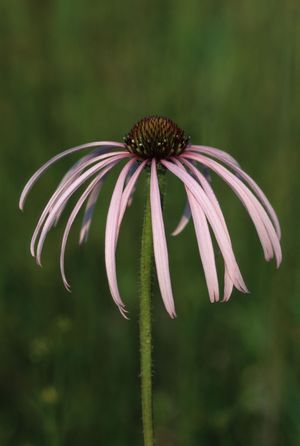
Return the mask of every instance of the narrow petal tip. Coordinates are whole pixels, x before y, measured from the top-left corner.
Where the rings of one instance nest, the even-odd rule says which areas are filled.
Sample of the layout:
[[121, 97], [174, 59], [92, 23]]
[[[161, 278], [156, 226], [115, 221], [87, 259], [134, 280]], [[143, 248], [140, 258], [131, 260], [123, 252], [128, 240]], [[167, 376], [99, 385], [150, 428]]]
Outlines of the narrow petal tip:
[[209, 297], [210, 303], [213, 304], [220, 301], [220, 298], [218, 294], [210, 294]]
[[81, 234], [80, 233], [79, 241], [80, 242], [78, 242], [81, 247], [85, 241], [86, 243], [85, 237]]
[[25, 198], [24, 200], [23, 191], [20, 197], [18, 205], [20, 211], [21, 209], [22, 213], [24, 209]]
[[[238, 290], [240, 292], [244, 294], [248, 294], [249, 292], [248, 288], [245, 286], [240, 286], [242, 285], [236, 286], [235, 284], [235, 286]], [[228, 297], [227, 302], [229, 299]]]
[[66, 290], [70, 293], [71, 293], [71, 287], [69, 283], [68, 283], [66, 279], [63, 279], [63, 283]]
[[219, 302], [220, 299], [219, 294], [214, 294], [214, 302]]
[[126, 315], [128, 314], [125, 314], [129, 312], [125, 309], [125, 306], [117, 305], [119, 310], [121, 314], [126, 320], [130, 320], [130, 318]]
[[240, 291], [245, 294], [250, 294], [250, 292], [248, 288], [246, 287], [242, 287], [244, 288]]
[[79, 245], [81, 246], [85, 243], [87, 242], [88, 238], [88, 232], [84, 230], [81, 230], [79, 238]]
[[171, 319], [173, 319], [177, 318], [177, 314], [175, 308], [175, 306], [174, 305], [170, 306], [167, 307], [165, 304], [165, 307]]

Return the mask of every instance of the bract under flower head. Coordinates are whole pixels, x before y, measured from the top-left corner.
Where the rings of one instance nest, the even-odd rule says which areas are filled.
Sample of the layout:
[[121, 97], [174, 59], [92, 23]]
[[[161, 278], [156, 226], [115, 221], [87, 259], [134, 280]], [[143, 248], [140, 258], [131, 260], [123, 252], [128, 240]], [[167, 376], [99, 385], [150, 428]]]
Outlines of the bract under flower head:
[[130, 152], [143, 158], [153, 158], [160, 159], [178, 155], [182, 153], [188, 145], [190, 138], [186, 136], [184, 132], [175, 122], [168, 118], [157, 116], [150, 116], [142, 119], [135, 124], [130, 131], [124, 138], [125, 145]]

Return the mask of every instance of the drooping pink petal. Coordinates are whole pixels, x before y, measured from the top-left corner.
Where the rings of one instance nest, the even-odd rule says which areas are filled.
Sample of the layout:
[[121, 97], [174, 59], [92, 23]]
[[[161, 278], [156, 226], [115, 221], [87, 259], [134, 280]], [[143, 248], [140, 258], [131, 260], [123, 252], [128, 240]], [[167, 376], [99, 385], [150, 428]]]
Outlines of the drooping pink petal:
[[176, 166], [171, 162], [165, 160], [161, 160], [162, 164], [182, 181], [188, 188], [202, 208], [212, 228], [221, 251], [230, 276], [236, 288], [243, 292], [247, 292], [247, 288], [243, 279], [234, 255], [231, 244], [229, 243], [227, 235], [219, 218], [214, 208], [205, 193], [196, 181], [187, 173], [183, 167]]
[[133, 201], [133, 197], [135, 192], [135, 186], [132, 190], [132, 191], [127, 203], [127, 207], [131, 207]]
[[89, 231], [94, 211], [97, 200], [103, 184], [103, 178], [102, 177], [92, 190], [89, 197], [88, 198], [85, 211], [83, 218], [81, 229], [80, 231], [79, 244], [82, 244], [83, 242], [87, 242]]
[[[212, 188], [209, 182], [205, 176], [191, 162], [184, 158], [181, 158], [181, 160], [189, 169], [193, 175], [195, 179], [199, 182], [207, 196], [214, 208], [222, 224], [227, 237], [231, 246], [231, 240], [224, 216], [218, 201]], [[224, 286], [224, 290], [223, 301], [228, 301], [231, 295], [233, 288], [233, 283], [228, 272], [227, 267], [225, 263]]]
[[204, 213], [201, 207], [187, 187], [186, 190], [192, 214], [200, 255], [204, 271], [210, 299], [211, 302], [219, 301], [219, 291], [218, 280], [215, 261], [214, 251], [207, 221]]
[[[188, 202], [187, 200], [183, 213], [179, 222], [174, 230], [171, 235], [176, 236], [180, 234], [185, 228], [189, 222], [191, 217], [191, 212], [190, 207]], [[207, 180], [210, 181], [210, 176], [209, 169], [208, 169], [203, 166], [204, 175]]]
[[237, 173], [239, 177], [247, 183], [257, 196], [265, 208], [269, 215], [272, 221], [279, 239], [281, 238], [281, 230], [279, 221], [277, 216], [273, 208], [268, 199], [262, 190], [257, 184], [247, 173], [243, 171], [239, 165], [230, 155], [225, 152], [213, 148], [201, 146], [191, 146], [191, 150], [196, 150], [196, 152], [206, 154], [211, 156], [217, 159], [225, 164], [230, 167], [233, 171]]
[[37, 248], [36, 259], [37, 263], [41, 266], [41, 255], [44, 242], [48, 232], [56, 218], [56, 213], [64, 202], [69, 199], [74, 192], [89, 178], [100, 171], [105, 167], [110, 164], [114, 165], [120, 160], [127, 157], [127, 155], [123, 153], [123, 154], [104, 160], [103, 160], [86, 171], [69, 186], [61, 195], [53, 207], [46, 220], [43, 226], [40, 236]]
[[120, 228], [124, 215], [127, 205], [128, 207], [128, 202], [131, 198], [132, 197], [132, 193], [135, 188], [136, 183], [142, 171], [145, 167], [148, 161], [144, 159], [141, 163], [131, 175], [131, 176], [127, 184], [124, 189], [121, 199], [120, 208], [119, 218], [118, 222], [117, 235], [118, 236]]
[[181, 218], [178, 224], [172, 233], [172, 236], [176, 236], [180, 234], [185, 228], [189, 222], [191, 217], [191, 211], [190, 206], [188, 201], [187, 201]]
[[[101, 154], [106, 154], [107, 150], [103, 148], [101, 149], [97, 149], [90, 153], [80, 158], [67, 172], [57, 186], [56, 191], [61, 191], [71, 182], [78, 178], [82, 171], [90, 164], [89, 161], [94, 159]], [[56, 226], [65, 207], [63, 205], [57, 213], [57, 216], [54, 224]]]
[[152, 158], [151, 167], [150, 196], [151, 206], [151, 215], [153, 239], [154, 253], [158, 282], [165, 307], [171, 318], [176, 317], [175, 307], [174, 302], [170, 278], [168, 253], [163, 218], [162, 214], [160, 194], [156, 166], [156, 160]]
[[248, 211], [251, 218], [254, 224], [261, 242], [262, 247], [264, 251], [266, 260], [270, 260], [275, 255], [277, 267], [280, 265], [282, 258], [280, 243], [272, 223], [267, 213], [259, 201], [247, 186], [238, 178], [226, 168], [215, 161], [202, 155], [188, 155], [189, 159], [195, 159], [205, 165], [222, 177], [240, 199]]
[[71, 228], [76, 217], [82, 206], [89, 195], [94, 189], [98, 187], [99, 183], [102, 182], [103, 177], [112, 169], [114, 165], [107, 166], [95, 177], [84, 191], [78, 200], [70, 215], [65, 228], [62, 240], [60, 258], [60, 268], [63, 282], [68, 291], [70, 291], [70, 286], [66, 278], [64, 265], [65, 251], [66, 245]]
[[60, 153], [53, 157], [36, 171], [34, 175], [29, 179], [24, 188], [21, 195], [19, 202], [19, 209], [23, 210], [26, 198], [29, 192], [35, 183], [46, 170], [53, 164], [57, 161], [68, 155], [84, 149], [95, 147], [103, 147], [103, 149], [107, 148], [107, 152], [111, 151], [115, 148], [123, 148], [126, 146], [122, 143], [111, 141], [96, 141], [98, 142], [93, 142], [77, 146], [66, 150]]
[[[86, 205], [86, 208], [83, 219], [82, 226], [80, 233], [79, 244], [87, 241], [88, 235], [93, 214], [94, 210], [103, 182], [104, 177], [91, 192]], [[126, 186], [123, 193], [125, 193], [129, 181], [132, 177], [138, 166], [136, 162], [129, 171], [125, 181]], [[129, 206], [135, 189], [134, 185], [130, 187], [130, 194], [127, 200], [126, 197], [127, 206]], [[136, 182], [137, 178], [136, 176], [134, 182]], [[121, 211], [122, 209], [122, 203], [121, 205]], [[122, 199], [123, 202], [123, 196]], [[122, 216], [123, 219], [123, 213]], [[145, 162], [143, 165], [144, 166]], [[125, 208], [124, 211], [125, 213]]]
[[[113, 158], [119, 155], [126, 154], [128, 157], [128, 152], [124, 151], [111, 151], [102, 153], [99, 149], [98, 151], [93, 151], [93, 153], [89, 154], [85, 157], [81, 158], [69, 171], [68, 175], [65, 176], [56, 189], [52, 197], [55, 198], [55, 195], [60, 193], [64, 190], [73, 182], [77, 179], [86, 168], [98, 162], [107, 158]], [[96, 152], [101, 152], [100, 155]], [[55, 204], [55, 200], [53, 204], [51, 205]]]
[[[263, 248], [266, 260], [270, 260], [273, 255], [273, 249], [264, 225], [254, 207], [252, 202], [247, 199], [247, 194], [245, 194], [241, 191], [234, 190], [245, 206], [249, 213], [254, 223]], [[194, 159], [194, 156], [200, 156], [198, 155], [187, 155], [188, 159]], [[231, 187], [231, 182], [230, 185]]]
[[[103, 154], [95, 157], [93, 156], [87, 158], [84, 163], [78, 163], [77, 167], [74, 168], [73, 171], [65, 181], [62, 181], [53, 194], [45, 207], [40, 217], [32, 237], [31, 243], [30, 247], [31, 253], [34, 257], [34, 247], [36, 239], [41, 228], [47, 216], [49, 215], [57, 201], [62, 194], [82, 173], [86, 168], [90, 165], [106, 158], [110, 158], [114, 159], [114, 157], [125, 153], [124, 151], [120, 152], [109, 153]], [[57, 222], [66, 204], [66, 201], [61, 204], [60, 208], [56, 212], [56, 217], [51, 224], [53, 225]], [[50, 230], [51, 226], [47, 229]]]
[[[55, 207], [55, 218], [48, 221], [48, 231], [50, 230], [57, 218], [57, 214], [59, 214], [67, 201], [68, 200], [59, 200], [64, 194], [77, 180], [86, 177], [82, 177], [82, 172], [78, 177], [77, 170], [75, 174], [68, 179], [66, 183], [56, 190], [49, 200], [42, 213], [39, 219], [32, 237], [30, 247], [31, 254], [35, 257], [35, 244], [40, 231], [47, 217], [52, 213]], [[110, 155], [101, 155], [92, 161], [99, 161], [96, 170], [93, 168], [87, 171], [93, 174], [103, 166], [104, 167], [107, 163], [129, 156], [124, 152], [119, 152], [118, 154]], [[81, 172], [89, 165], [91, 164], [91, 159], [83, 166], [81, 166]], [[59, 202], [60, 203], [59, 207], [55, 205]]]
[[99, 148], [94, 150], [86, 155], [83, 156], [78, 160], [71, 166], [63, 177], [59, 184], [57, 188], [58, 189], [69, 180], [69, 178], [73, 177], [74, 179], [73, 174], [75, 173], [77, 174], [81, 172], [81, 171], [82, 170], [77, 168], [80, 167], [85, 166], [85, 165], [89, 160], [94, 159], [99, 156], [102, 155], [113, 155], [112, 148], [111, 150], [107, 150], [107, 148]]
[[127, 162], [123, 168], [117, 180], [112, 196], [107, 216], [105, 235], [105, 261], [108, 281], [111, 294], [115, 302], [119, 308], [124, 310], [124, 304], [121, 298], [118, 287], [116, 271], [116, 247], [117, 235], [121, 201], [125, 180], [129, 170], [135, 161], [134, 159]]
[[279, 221], [277, 216], [274, 210], [266, 196], [261, 189], [253, 179], [241, 169], [236, 167], [234, 169], [244, 181], [246, 181], [251, 188], [255, 193], [262, 203], [267, 211], [272, 221], [279, 239], [280, 241], [281, 235], [281, 230]]
[[219, 159], [225, 162], [229, 162], [235, 165], [235, 166], [239, 166], [239, 164], [236, 159], [226, 152], [222, 150], [212, 147], [197, 145], [192, 145], [187, 149], [191, 150], [195, 150], [197, 152], [210, 155]]
[[[138, 162], [137, 164], [136, 162], [130, 170], [127, 176], [125, 183], [126, 186], [128, 182], [136, 170], [138, 166]], [[130, 207], [132, 203], [133, 199], [133, 196], [135, 192], [135, 187], [133, 187], [131, 193], [130, 197], [129, 198], [127, 203], [127, 207]]]

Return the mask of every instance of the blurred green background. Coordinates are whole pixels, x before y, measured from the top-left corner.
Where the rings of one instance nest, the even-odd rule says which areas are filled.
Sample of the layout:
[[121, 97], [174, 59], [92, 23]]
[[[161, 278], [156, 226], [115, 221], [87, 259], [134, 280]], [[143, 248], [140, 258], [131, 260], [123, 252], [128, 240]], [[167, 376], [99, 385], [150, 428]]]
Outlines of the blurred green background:
[[[66, 264], [73, 291], [70, 295], [64, 290], [59, 273], [58, 260], [60, 241], [67, 212], [57, 228], [50, 233], [44, 252], [44, 269], [38, 269], [29, 253], [29, 241], [41, 209], [66, 170], [79, 157], [64, 159], [51, 169], [32, 191], [22, 215], [17, 208], [19, 194], [29, 176], [44, 162], [62, 149], [93, 140], [120, 140], [135, 122], [145, 115], [158, 114], [170, 116], [190, 134], [194, 143], [216, 146], [229, 151], [262, 187], [275, 207], [282, 225], [284, 262], [278, 271], [273, 264], [265, 263], [254, 228], [244, 209], [227, 186], [213, 178], [232, 236], [236, 254], [251, 294], [244, 296], [235, 291], [229, 304], [210, 305], [192, 224], [177, 238], [168, 237], [172, 277], [178, 318], [170, 321], [157, 289], [153, 297], [154, 339], [154, 403], [157, 444], [165, 446], [232, 445], [300, 445], [300, 302], [299, 162], [300, 132], [299, 119], [300, 33], [298, 0], [239, 1], [183, 0], [150, 1], [4, 0], [1, 4], [1, 153], [0, 176], [2, 209], [1, 228], [0, 309], [0, 445], [24, 446], [95, 445], [142, 445], [139, 385], [138, 327], [138, 268], [144, 189], [141, 181], [133, 205], [125, 217], [118, 249], [118, 274], [121, 291], [130, 313], [130, 322], [122, 319], [109, 294], [103, 259], [105, 218], [116, 173], [111, 175], [100, 198], [88, 243], [82, 249], [77, 246], [80, 219], [76, 222], [68, 244]], [[168, 177], [165, 215], [166, 230], [169, 235], [178, 220], [184, 204], [184, 189], [174, 178]]]

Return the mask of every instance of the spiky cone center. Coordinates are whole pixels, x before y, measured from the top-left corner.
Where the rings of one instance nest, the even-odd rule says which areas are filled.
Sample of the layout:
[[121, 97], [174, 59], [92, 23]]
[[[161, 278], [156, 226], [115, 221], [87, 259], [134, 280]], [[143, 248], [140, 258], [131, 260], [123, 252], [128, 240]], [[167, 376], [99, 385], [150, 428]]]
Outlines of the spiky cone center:
[[134, 125], [128, 134], [124, 138], [124, 142], [128, 150], [138, 156], [146, 159], [151, 158], [160, 159], [178, 155], [182, 153], [188, 145], [190, 138], [186, 136], [183, 130], [174, 122], [170, 118], [155, 116], [150, 116], [142, 119]]

